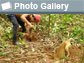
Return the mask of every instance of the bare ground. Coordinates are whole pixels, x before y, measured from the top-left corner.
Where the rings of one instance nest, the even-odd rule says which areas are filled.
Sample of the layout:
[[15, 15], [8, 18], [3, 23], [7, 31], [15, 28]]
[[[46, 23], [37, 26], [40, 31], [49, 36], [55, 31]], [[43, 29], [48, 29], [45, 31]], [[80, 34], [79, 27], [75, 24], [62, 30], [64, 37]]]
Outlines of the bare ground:
[[68, 58], [64, 58], [57, 61], [56, 60], [52, 58], [54, 52], [59, 45], [61, 43], [58, 41], [52, 40], [54, 41], [48, 40], [46, 41], [38, 41], [28, 42], [30, 41], [27, 42], [26, 40], [25, 44], [16, 46], [11, 44], [12, 43], [8, 43], [10, 44], [10, 47], [6, 47], [2, 50], [0, 50], [0, 52], [5, 52], [7, 53], [0, 54], [1, 55], [0, 58], [0, 63], [83, 63], [84, 60], [82, 60], [84, 56], [83, 57], [84, 53], [83, 54], [84, 50], [84, 45], [81, 45], [81, 44], [77, 46], [78, 45], [73, 45], [70, 49], [70, 56]]

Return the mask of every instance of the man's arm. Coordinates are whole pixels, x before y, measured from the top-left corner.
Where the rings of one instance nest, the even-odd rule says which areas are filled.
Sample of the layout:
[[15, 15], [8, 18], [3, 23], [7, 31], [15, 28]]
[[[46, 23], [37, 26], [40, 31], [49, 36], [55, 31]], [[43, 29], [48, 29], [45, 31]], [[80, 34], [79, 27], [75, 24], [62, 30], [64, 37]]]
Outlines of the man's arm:
[[22, 21], [23, 21], [28, 25], [33, 28], [33, 25], [25, 18], [29, 15], [31, 14], [24, 14], [20, 17]]

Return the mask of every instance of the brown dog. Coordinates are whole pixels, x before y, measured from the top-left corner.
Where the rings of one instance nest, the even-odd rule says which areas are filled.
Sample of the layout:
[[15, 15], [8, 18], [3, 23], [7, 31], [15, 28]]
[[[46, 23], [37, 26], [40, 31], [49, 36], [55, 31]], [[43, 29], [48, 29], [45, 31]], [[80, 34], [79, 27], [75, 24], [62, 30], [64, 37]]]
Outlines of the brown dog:
[[[71, 38], [63, 42], [62, 43], [57, 49], [54, 55], [55, 60], [56, 59], [59, 59], [66, 56], [68, 57], [70, 55], [69, 50], [69, 49], [71, 46], [71, 41], [73, 41], [73, 38]], [[67, 52], [67, 56], [66, 54]]]

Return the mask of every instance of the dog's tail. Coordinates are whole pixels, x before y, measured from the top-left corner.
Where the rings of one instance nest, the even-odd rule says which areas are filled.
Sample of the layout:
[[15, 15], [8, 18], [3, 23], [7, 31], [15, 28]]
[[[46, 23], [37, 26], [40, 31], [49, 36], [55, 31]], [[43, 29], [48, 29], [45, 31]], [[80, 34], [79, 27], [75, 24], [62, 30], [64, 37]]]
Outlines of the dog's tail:
[[72, 38], [68, 39], [68, 42], [75, 41], [73, 40], [75, 39]]

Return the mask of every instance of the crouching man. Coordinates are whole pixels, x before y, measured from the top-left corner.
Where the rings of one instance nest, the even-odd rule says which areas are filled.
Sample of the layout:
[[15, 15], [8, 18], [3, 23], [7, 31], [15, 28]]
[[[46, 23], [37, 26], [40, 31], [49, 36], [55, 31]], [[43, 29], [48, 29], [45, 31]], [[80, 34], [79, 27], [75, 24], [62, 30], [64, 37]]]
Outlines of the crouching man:
[[22, 28], [22, 32], [25, 32], [26, 30], [24, 24], [26, 23], [29, 27], [33, 29], [34, 27], [35, 26], [30, 23], [33, 22], [38, 23], [40, 20], [40, 16], [39, 15], [29, 14], [8, 14], [8, 18], [9, 18], [13, 25], [13, 44], [15, 45], [19, 44], [17, 41], [17, 30], [19, 26], [19, 24]]

